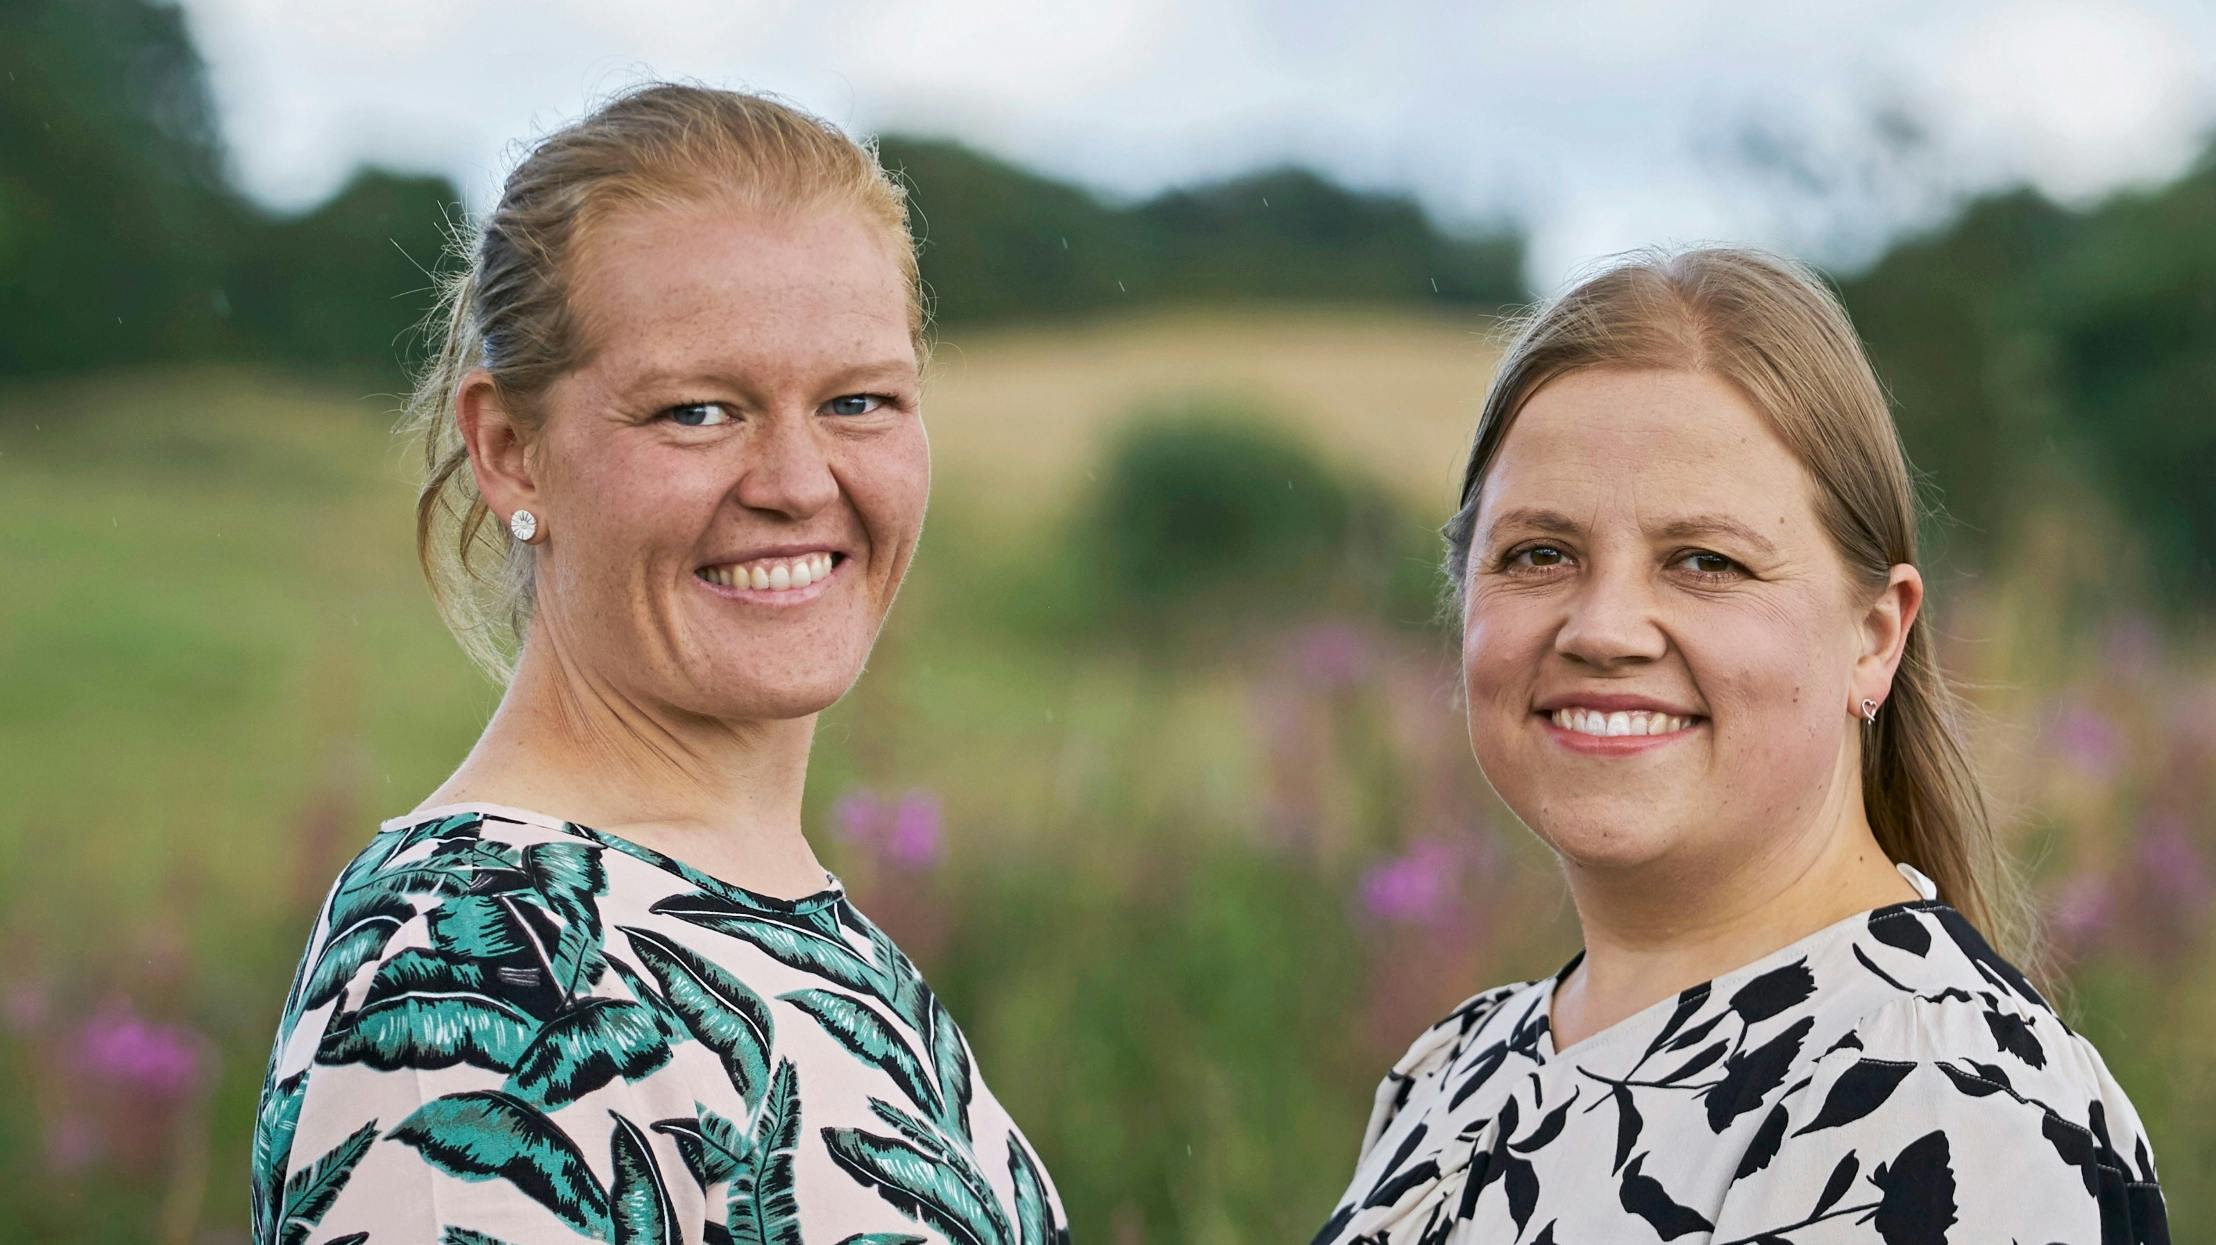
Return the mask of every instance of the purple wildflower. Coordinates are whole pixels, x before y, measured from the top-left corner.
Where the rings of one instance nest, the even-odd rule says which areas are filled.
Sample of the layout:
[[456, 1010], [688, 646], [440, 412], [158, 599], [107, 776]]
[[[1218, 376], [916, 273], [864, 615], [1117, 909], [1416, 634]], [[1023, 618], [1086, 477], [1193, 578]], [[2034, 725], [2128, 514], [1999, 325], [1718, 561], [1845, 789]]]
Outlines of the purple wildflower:
[[942, 813], [937, 795], [922, 790], [909, 790], [901, 799], [892, 813], [890, 829], [883, 842], [883, 850], [896, 866], [909, 869], [927, 868], [936, 861], [940, 850], [942, 834]]
[[877, 795], [867, 788], [857, 788], [842, 794], [833, 805], [832, 820], [840, 837], [853, 842], [865, 842], [880, 839], [888, 811]]
[[1427, 837], [1414, 842], [1405, 853], [1380, 862], [1365, 873], [1360, 885], [1361, 902], [1371, 916], [1388, 922], [1429, 924], [1437, 921], [1450, 910], [1457, 888], [1458, 862], [1452, 846], [1442, 839]]
[[127, 1000], [114, 1000], [84, 1022], [79, 1037], [79, 1058], [96, 1076], [153, 1097], [168, 1099], [182, 1096], [199, 1084], [203, 1068], [203, 1040], [191, 1029], [150, 1021], [138, 1015]]

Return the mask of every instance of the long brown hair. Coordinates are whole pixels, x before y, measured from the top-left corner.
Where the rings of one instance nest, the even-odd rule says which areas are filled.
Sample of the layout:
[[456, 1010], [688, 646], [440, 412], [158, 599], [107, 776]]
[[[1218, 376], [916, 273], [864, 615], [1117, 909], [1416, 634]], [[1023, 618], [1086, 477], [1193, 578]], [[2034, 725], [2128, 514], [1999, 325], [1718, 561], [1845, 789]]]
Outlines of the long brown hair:
[[765, 95], [657, 82], [629, 89], [535, 144], [506, 179], [497, 205], [482, 220], [455, 232], [451, 272], [425, 328], [435, 345], [408, 402], [404, 431], [421, 437], [426, 471], [417, 503], [417, 553], [440, 614], [474, 663], [497, 681], [506, 683], [533, 604], [532, 552], [499, 533], [477, 488], [456, 417], [456, 393], [478, 367], [489, 371], [504, 405], [530, 435], [544, 422], [537, 403], [556, 379], [581, 363], [591, 346], [569, 302], [569, 291], [594, 227], [618, 210], [646, 206], [721, 200], [750, 211], [854, 210], [889, 239], [909, 290], [908, 321], [921, 359], [925, 351], [925, 308], [903, 187], [883, 170], [873, 147], [798, 109]]
[[[1458, 512], [1444, 525], [1447, 580], [1460, 604], [1482, 483], [1520, 408], [1547, 381], [1579, 369], [1608, 366], [1699, 371], [1730, 383], [1766, 416], [1817, 484], [1817, 514], [1853, 579], [1873, 595], [1885, 586], [1892, 565], [1917, 562], [1918, 502], [1908, 461], [1883, 390], [1839, 301], [1813, 271], [1789, 259], [1750, 248], [1705, 247], [1676, 252], [1650, 251], [1623, 257], [1527, 316], [1514, 334], [1486, 395], [1465, 469]], [[1936, 662], [1927, 610], [1912, 623], [1889, 697], [1874, 727], [1862, 732], [1861, 782], [1867, 815], [1882, 850], [1933, 878], [1943, 898], [2028, 972], [2040, 965], [2039, 933], [2020, 880], [1996, 838], [1988, 799], [1961, 741], [1967, 711]]]

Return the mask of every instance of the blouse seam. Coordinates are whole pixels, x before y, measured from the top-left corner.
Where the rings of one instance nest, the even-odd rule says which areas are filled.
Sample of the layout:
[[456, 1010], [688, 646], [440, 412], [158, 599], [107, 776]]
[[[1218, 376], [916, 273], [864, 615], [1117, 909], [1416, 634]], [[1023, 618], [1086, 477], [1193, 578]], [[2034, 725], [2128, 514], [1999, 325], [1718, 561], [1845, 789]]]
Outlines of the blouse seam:
[[[2095, 1143], [2094, 1165], [2127, 1177], [2126, 1183], [2156, 1187], [2160, 1187], [2153, 1183], [2128, 1180], [2134, 1174], [2129, 1168], [2101, 1159], [2098, 1150], [2103, 1143], [2089, 1128], [2065, 1117], [2044, 1104], [2025, 1097], [2010, 1086], [1973, 1073], [1957, 1073], [1944, 1069], [1951, 1076], [1958, 1075], [1962, 1078], [1991, 1086], [2005, 1093], [2018, 1102], [2037, 1107], [2043, 1115], [2083, 1135]], [[1866, 1056], [1862, 1061], [1899, 1067], [1942, 1066], [1938, 1060], [1889, 1060]]]

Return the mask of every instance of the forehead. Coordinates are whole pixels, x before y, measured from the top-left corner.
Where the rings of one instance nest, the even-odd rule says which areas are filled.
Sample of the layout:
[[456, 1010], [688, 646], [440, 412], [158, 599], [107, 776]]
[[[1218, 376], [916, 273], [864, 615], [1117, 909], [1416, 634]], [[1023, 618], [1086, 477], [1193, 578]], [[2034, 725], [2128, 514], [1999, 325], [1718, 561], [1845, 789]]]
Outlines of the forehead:
[[1594, 368], [1574, 372], [1546, 383], [1523, 404], [1486, 477], [1478, 518], [1480, 525], [1509, 508], [1539, 506], [1585, 514], [1615, 506], [1647, 516], [1701, 513], [1734, 515], [1766, 531], [1815, 523], [1808, 474], [1768, 421], [1733, 386], [1711, 375], [1690, 371]]
[[686, 371], [708, 364], [801, 372], [893, 358], [912, 360], [906, 279], [887, 239], [856, 211], [837, 209], [764, 213], [715, 201], [623, 209], [597, 224], [586, 239], [571, 292], [571, 306], [591, 347], [589, 365], [617, 379]]

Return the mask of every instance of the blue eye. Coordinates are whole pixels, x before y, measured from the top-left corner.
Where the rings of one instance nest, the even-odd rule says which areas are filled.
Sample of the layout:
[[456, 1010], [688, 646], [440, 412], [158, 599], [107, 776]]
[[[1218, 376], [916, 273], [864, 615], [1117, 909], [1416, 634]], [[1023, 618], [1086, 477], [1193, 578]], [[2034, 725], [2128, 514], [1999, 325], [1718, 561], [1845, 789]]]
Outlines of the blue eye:
[[708, 427], [730, 422], [731, 416], [727, 406], [718, 402], [692, 402], [675, 405], [664, 410], [661, 415], [683, 426], [692, 427]]
[[886, 403], [887, 399], [881, 395], [869, 394], [853, 394], [832, 399], [825, 407], [833, 414], [843, 416], [857, 416], [871, 413]]

